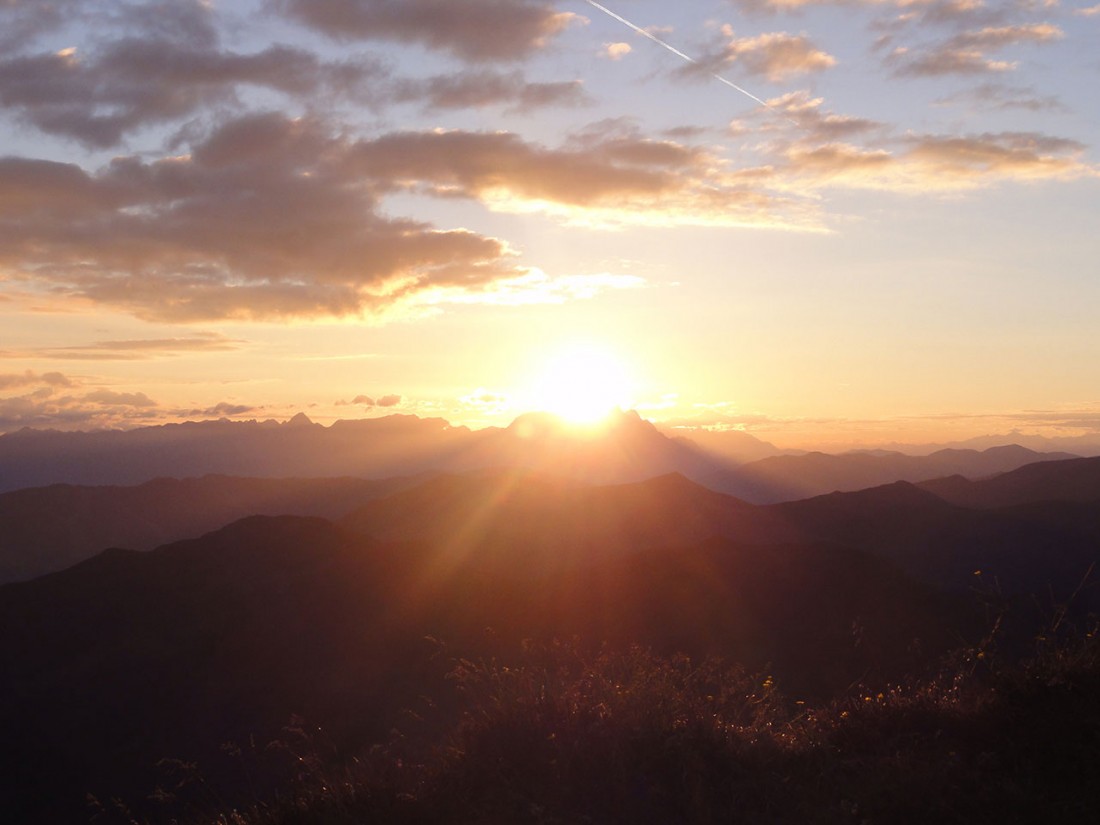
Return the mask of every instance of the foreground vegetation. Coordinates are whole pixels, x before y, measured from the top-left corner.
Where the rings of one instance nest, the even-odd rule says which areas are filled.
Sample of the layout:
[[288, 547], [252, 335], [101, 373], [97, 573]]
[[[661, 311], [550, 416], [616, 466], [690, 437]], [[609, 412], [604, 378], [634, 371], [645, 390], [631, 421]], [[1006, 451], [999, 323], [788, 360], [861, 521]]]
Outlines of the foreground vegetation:
[[857, 685], [840, 698], [813, 706], [785, 696], [773, 679], [716, 661], [660, 656], [638, 647], [587, 653], [574, 643], [526, 644], [511, 662], [454, 660], [448, 687], [439, 697], [421, 697], [388, 742], [346, 761], [331, 751], [326, 734], [297, 720], [268, 747], [227, 747], [247, 785], [263, 761], [280, 760], [288, 770], [274, 795], [233, 809], [209, 793], [191, 765], [173, 764], [174, 774], [156, 794], [161, 814], [136, 816], [117, 804], [100, 805], [95, 821], [175, 821], [216, 825], [346, 825], [353, 823], [508, 822], [557, 823], [760, 823], [1096, 822], [1100, 812], [1100, 641], [1093, 630], [1039, 637], [1032, 657], [1008, 662], [991, 642], [957, 652], [936, 673], [908, 684], [869, 688]]

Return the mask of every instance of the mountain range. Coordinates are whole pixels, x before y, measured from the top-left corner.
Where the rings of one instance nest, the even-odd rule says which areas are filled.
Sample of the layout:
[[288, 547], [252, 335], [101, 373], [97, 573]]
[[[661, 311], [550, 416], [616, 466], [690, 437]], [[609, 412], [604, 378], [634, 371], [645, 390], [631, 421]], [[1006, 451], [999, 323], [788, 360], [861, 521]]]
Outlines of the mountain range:
[[[86, 796], [125, 799], [151, 818], [146, 797], [167, 795], [163, 765], [201, 765], [208, 791], [232, 807], [245, 786], [260, 795], [286, 776], [263, 747], [292, 719], [305, 719], [333, 755], [354, 757], [415, 717], [429, 720], [450, 693], [447, 672], [464, 660], [504, 662], [530, 640], [571, 639], [585, 651], [641, 645], [664, 655], [717, 656], [774, 678], [792, 698], [842, 697], [853, 684], [890, 686], [930, 667], [946, 652], [987, 635], [990, 615], [1015, 617], [999, 625], [1003, 651], [1032, 638], [1055, 617], [1072, 622], [1100, 609], [1093, 572], [1100, 555], [1100, 458], [1068, 458], [1009, 448], [943, 451], [919, 458], [889, 453], [779, 456], [734, 466], [625, 413], [604, 436], [566, 428], [550, 416], [523, 416], [507, 428], [476, 433], [430, 420], [398, 417], [324, 428], [300, 418], [284, 424], [198, 425], [114, 434], [21, 433], [0, 438], [0, 468], [55, 481], [0, 494], [0, 548], [4, 575], [27, 580], [0, 585], [0, 725], [7, 745], [0, 785], [12, 821], [39, 823], [84, 821]], [[300, 470], [352, 469], [363, 476], [141, 478], [177, 468], [281, 472], [297, 461]], [[240, 762], [226, 756], [257, 741], [255, 773], [242, 785]], [[86, 481], [130, 473], [130, 486], [56, 483], [64, 472]], [[729, 494], [741, 484], [756, 500]]]
[[638, 481], [673, 472], [754, 503], [771, 503], [835, 491], [854, 490], [898, 480], [921, 481], [957, 474], [976, 479], [1042, 460], [1072, 458], [1064, 453], [1039, 453], [1019, 447], [998, 447], [985, 450], [941, 450], [925, 457], [886, 452], [773, 456], [739, 464], [728, 452], [711, 450], [685, 437], [670, 437], [634, 412], [617, 412], [597, 428], [573, 427], [550, 415], [535, 413], [520, 416], [509, 427], [474, 430], [453, 426], [442, 420], [399, 415], [318, 425], [301, 414], [285, 422], [193, 422], [121, 431], [69, 432], [22, 430], [0, 436], [0, 492], [60, 483], [79, 485], [136, 485], [157, 478], [190, 478], [211, 474], [267, 478], [349, 476], [374, 479], [442, 472], [458, 473], [491, 468], [527, 469], [601, 484]]

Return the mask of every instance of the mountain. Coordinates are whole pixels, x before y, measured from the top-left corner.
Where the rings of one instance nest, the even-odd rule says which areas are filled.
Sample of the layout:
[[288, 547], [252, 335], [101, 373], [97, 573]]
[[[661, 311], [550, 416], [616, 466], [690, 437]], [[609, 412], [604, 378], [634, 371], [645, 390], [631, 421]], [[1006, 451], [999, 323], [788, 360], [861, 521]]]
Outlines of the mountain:
[[[855, 492], [836, 493], [761, 507], [715, 492], [675, 474], [635, 484], [595, 486], [518, 472], [488, 472], [467, 476], [441, 476], [363, 505], [340, 522], [348, 529], [379, 541], [425, 541], [447, 547], [455, 557], [479, 556], [499, 548], [523, 548], [531, 552], [531, 563], [548, 558], [557, 564], [595, 556], [626, 557], [641, 548], [678, 546], [716, 537], [754, 546], [817, 543], [854, 548], [898, 565], [910, 575], [935, 586], [961, 592], [980, 586], [998, 587], [1004, 595], [1064, 600], [1074, 593], [1093, 561], [1100, 561], [1100, 509], [1069, 501], [984, 510], [955, 505], [912, 483], [899, 482]], [[1077, 462], [1039, 463], [1053, 480], [1059, 467], [1067, 477], [1076, 476]], [[1100, 594], [1081, 596], [1077, 609], [1100, 608]]]
[[440, 420], [400, 415], [354, 421], [338, 421], [326, 428], [300, 414], [286, 423], [216, 421], [176, 424], [122, 431], [68, 433], [27, 429], [0, 436], [0, 492], [59, 483], [90, 485], [134, 485], [159, 477], [183, 478], [214, 474], [256, 477], [347, 477], [384, 478], [434, 472], [462, 472], [490, 468], [523, 468], [604, 483], [633, 481], [677, 471], [693, 477], [716, 473], [721, 465], [694, 447], [668, 438], [634, 412], [617, 412], [597, 429], [569, 425], [547, 413], [519, 416], [509, 427], [471, 431]]
[[660, 430], [672, 439], [678, 439], [696, 446], [711, 455], [719, 457], [734, 464], [741, 464], [781, 454], [785, 452], [772, 444], [757, 438], [746, 432], [738, 430], [710, 430], [699, 427], [661, 425]]
[[852, 493], [836, 493], [768, 506], [764, 509], [802, 533], [806, 540], [830, 541], [869, 552], [893, 562], [914, 577], [954, 590], [989, 589], [1005, 596], [1028, 596], [1053, 611], [1057, 605], [1075, 596], [1078, 600], [1073, 609], [1081, 614], [1100, 608], [1100, 593], [1091, 588], [1078, 592], [1094, 564], [1100, 560], [1100, 531], [1094, 509], [1073, 506], [1073, 502], [1053, 502], [1025, 507], [976, 510], [952, 504], [906, 481]]
[[[139, 807], [158, 783], [157, 761], [167, 757], [201, 765], [205, 786], [230, 806], [241, 765], [222, 754], [222, 743], [267, 742], [295, 714], [323, 733], [328, 751], [348, 755], [385, 738], [417, 695], [446, 695], [444, 675], [455, 657], [500, 657], [527, 639], [575, 638], [586, 647], [637, 642], [658, 650], [723, 655], [754, 668], [765, 666], [796, 694], [837, 692], [859, 677], [898, 678], [912, 665], [912, 642], [932, 655], [952, 643], [966, 613], [959, 601], [946, 599], [865, 553], [829, 545], [748, 546], [722, 539], [622, 553], [558, 555], [551, 550], [505, 543], [457, 556], [448, 542], [378, 543], [314, 517], [252, 517], [202, 537], [146, 552], [110, 550], [60, 573], [0, 588], [0, 722], [11, 763], [0, 776], [6, 815], [22, 823], [79, 821], [88, 791], [105, 801], [118, 796]], [[249, 781], [261, 789], [279, 777], [257, 768]]]
[[948, 501], [967, 507], [992, 508], [1049, 501], [1100, 502], [1100, 458], [1080, 458], [1049, 463], [1030, 464], [993, 478], [974, 481], [957, 475], [921, 482], [921, 487]]
[[[164, 757], [200, 765], [207, 788], [232, 806], [241, 768], [221, 744], [259, 742], [250, 780], [257, 794], [286, 776], [275, 755], [263, 747], [295, 715], [323, 734], [327, 752], [351, 756], [388, 737], [420, 695], [448, 701], [447, 671], [462, 659], [503, 662], [527, 640], [573, 639], [586, 650], [639, 643], [658, 652], [721, 657], [771, 673], [790, 696], [834, 696], [856, 682], [895, 683], [963, 640], [977, 640], [984, 629], [973, 591], [995, 604], [1077, 598], [1081, 612], [1100, 606], [1084, 575], [1100, 556], [1100, 521], [1094, 501], [1082, 501], [1090, 464], [1073, 460], [1030, 465], [1020, 477], [1041, 473], [1040, 492], [1076, 497], [1065, 501], [1036, 500], [982, 509], [960, 506], [907, 482], [765, 506], [753, 505], [672, 474], [630, 484], [594, 485], [533, 472], [490, 470], [430, 477], [353, 507], [338, 523], [311, 516], [251, 516], [213, 532], [146, 552], [110, 549], [58, 573], [0, 587], [0, 724], [10, 762], [0, 774], [6, 816], [25, 823], [81, 821], [86, 792], [105, 800], [120, 796], [139, 808], [163, 779], [155, 764]], [[286, 500], [356, 499], [355, 480], [272, 483]], [[240, 479], [201, 479], [190, 482], [156, 482], [167, 490], [239, 490]], [[1014, 638], [1033, 638], [1039, 623], [1013, 625]]]
[[177, 540], [196, 537], [249, 515], [314, 515], [336, 520], [367, 501], [415, 483], [412, 479], [371, 480], [351, 478], [311, 479], [259, 479], [209, 475], [205, 477], [179, 480], [163, 478], [132, 487], [56, 485], [0, 493], [0, 583], [22, 580], [59, 570], [91, 556], [110, 546], [146, 550]]
[[800, 455], [775, 456], [739, 466], [734, 472], [699, 480], [711, 487], [755, 503], [771, 503], [801, 499], [836, 491], [855, 491], [902, 480], [916, 482], [957, 474], [970, 478], [980, 478], [1012, 470], [1034, 462], [1062, 460], [1075, 457], [1057, 453], [1042, 454], [1017, 446], [992, 447], [984, 451], [944, 449], [927, 456], [915, 456], [880, 451], [833, 455], [817, 452]]
[[465, 476], [440, 476], [414, 487], [365, 504], [340, 522], [347, 528], [383, 541], [427, 541], [442, 543], [468, 553], [494, 546], [536, 547], [558, 559], [566, 556], [619, 555], [645, 548], [680, 545], [714, 537], [728, 537], [747, 544], [778, 543], [798, 540], [800, 534], [752, 505], [708, 489], [674, 473], [637, 483], [616, 485], [587, 485], [559, 478], [515, 471], [497, 471]]
[[64, 432], [26, 429], [0, 436], [0, 492], [59, 483], [87, 485], [134, 485], [162, 477], [187, 478], [213, 474], [252, 477], [328, 477], [351, 476], [381, 478], [413, 475], [447, 466], [448, 458], [470, 444], [471, 432], [463, 427], [454, 427], [443, 420], [400, 415], [353, 421], [339, 421], [327, 428], [300, 414], [286, 423], [225, 420], [181, 423], [122, 431]]
[[775, 456], [744, 464], [683, 437], [671, 438], [633, 411], [615, 413], [597, 427], [573, 426], [543, 412], [520, 416], [508, 427], [473, 431], [439, 420], [403, 415], [317, 425], [301, 413], [287, 422], [192, 422], [131, 430], [78, 433], [24, 430], [0, 436], [0, 492], [61, 483], [84, 485], [137, 485], [158, 477], [189, 478], [212, 474], [266, 478], [351, 476], [378, 479], [434, 473], [460, 473], [497, 468], [523, 469], [601, 484], [626, 483], [676, 472], [713, 489], [755, 503], [775, 503], [840, 490], [857, 490], [898, 480], [921, 481], [957, 474], [976, 479], [1034, 462], [1064, 458], [1062, 454], [1040, 454], [1015, 446], [984, 450], [943, 450], [923, 458], [892, 453], [829, 455], [821, 453]]

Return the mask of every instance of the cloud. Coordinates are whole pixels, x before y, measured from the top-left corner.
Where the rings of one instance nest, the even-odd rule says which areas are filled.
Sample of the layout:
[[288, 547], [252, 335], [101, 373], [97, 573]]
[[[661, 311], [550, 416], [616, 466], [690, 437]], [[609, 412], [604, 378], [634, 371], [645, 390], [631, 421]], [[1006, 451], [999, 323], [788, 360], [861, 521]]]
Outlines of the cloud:
[[1023, 182], [1095, 176], [1097, 171], [1076, 160], [1085, 147], [1072, 141], [1031, 133], [1003, 132], [964, 136], [914, 135], [899, 140], [890, 148], [870, 149], [843, 143], [810, 146], [794, 145], [785, 151], [786, 172], [808, 184], [916, 192], [955, 191], [970, 189], [1010, 180]]
[[61, 27], [67, 20], [71, 20], [79, 8], [80, 0], [55, 0], [48, 2], [41, 0], [3, 0], [0, 4], [0, 53], [11, 53], [37, 40], [41, 35]]
[[354, 397], [350, 402], [341, 400], [336, 402], [336, 406], [359, 405], [370, 408], [375, 407], [381, 407], [385, 408], [392, 407], [399, 405], [402, 400], [402, 396], [394, 394], [390, 394], [378, 397], [374, 397], [363, 394]]
[[835, 66], [837, 61], [833, 56], [817, 48], [806, 35], [793, 35], [786, 32], [764, 33], [753, 37], [735, 38], [732, 27], [722, 26], [722, 34], [727, 40], [718, 50], [701, 56], [693, 63], [683, 66], [677, 73], [683, 76], [696, 76], [719, 74], [732, 66], [749, 75], [763, 77], [772, 82], [782, 82], [796, 76], [820, 72]]
[[603, 44], [601, 55], [609, 59], [616, 61], [621, 59], [632, 52], [632, 48], [629, 43], [621, 42], [610, 42]]
[[0, 374], [0, 391], [23, 387], [40, 385], [50, 387], [70, 387], [74, 385], [71, 380], [59, 372], [37, 373], [28, 370], [21, 374]]
[[[122, 308], [146, 319], [177, 321], [373, 315], [425, 300], [437, 306], [444, 291], [449, 297], [492, 296], [494, 284], [513, 284], [529, 275], [504, 243], [467, 230], [442, 230], [424, 223], [382, 215], [380, 200], [386, 193], [410, 189], [446, 197], [507, 198], [544, 210], [554, 203], [574, 207], [651, 209], [664, 215], [678, 196], [700, 211], [726, 208], [710, 184], [704, 201], [693, 189], [705, 186], [706, 166], [696, 150], [673, 143], [614, 137], [593, 140], [583, 147], [548, 150], [503, 133], [399, 133], [361, 142], [329, 136], [322, 122], [270, 114], [241, 118], [223, 125], [186, 155], [150, 160], [122, 156], [93, 174], [74, 165], [14, 158], [0, 159], [0, 261], [24, 287]], [[228, 341], [171, 339], [154, 344], [93, 347], [87, 353], [139, 353], [230, 346]]]
[[[780, 189], [788, 187], [805, 192], [820, 188], [874, 189], [914, 194], [963, 191], [1009, 181], [1066, 180], [1098, 176], [1098, 170], [1081, 159], [1087, 147], [1075, 141], [1032, 132], [991, 132], [967, 135], [894, 133], [886, 124], [834, 115], [821, 109], [822, 100], [803, 93], [794, 93], [768, 101], [773, 109], [755, 111], [754, 117], [765, 122], [756, 128], [781, 130], [775, 123], [775, 109], [796, 121], [801, 129], [791, 138], [788, 129], [765, 150], [766, 164], [758, 168], [761, 184]], [[735, 121], [734, 130], [749, 128]]]
[[71, 393], [59, 394], [59, 390], [71, 390], [79, 386], [78, 382], [57, 372], [38, 374], [29, 371], [19, 375], [0, 375], [0, 391], [25, 388], [31, 390], [20, 395], [0, 397], [0, 432], [26, 427], [61, 427], [67, 429], [114, 426], [138, 423], [147, 423], [164, 415], [158, 404], [142, 392], [123, 392], [107, 389], [99, 389], [79, 395]]
[[571, 13], [554, 11], [554, 3], [534, 0], [406, 0], [269, 0], [269, 7], [336, 40], [396, 40], [450, 53], [465, 60], [478, 61], [519, 59], [543, 47], [549, 39], [564, 29], [576, 17]]
[[436, 284], [471, 286], [520, 273], [504, 243], [466, 230], [438, 230], [428, 224], [383, 216], [378, 209], [379, 189], [393, 188], [391, 182], [355, 172], [351, 146], [326, 134], [317, 121], [258, 114], [225, 124], [186, 155], [151, 161], [122, 156], [94, 174], [70, 164], [10, 158], [0, 161], [0, 262], [19, 280], [88, 300], [124, 308], [143, 318], [178, 321], [229, 318], [356, 315], [384, 309]]
[[83, 400], [106, 406], [147, 407], [154, 407], [159, 405], [144, 393], [127, 393], [108, 390], [97, 390], [85, 395]]
[[335, 64], [323, 62], [304, 50], [278, 45], [247, 55], [224, 52], [211, 45], [175, 42], [134, 36], [114, 42], [87, 57], [75, 49], [11, 57], [0, 61], [0, 104], [45, 133], [69, 137], [96, 148], [115, 147], [125, 135], [147, 125], [176, 121], [213, 105], [235, 104], [238, 86], [257, 86], [300, 97], [334, 93], [368, 98], [370, 89], [385, 74], [377, 62], [361, 59]]
[[388, 96], [397, 102], [422, 101], [428, 108], [445, 109], [481, 108], [497, 105], [506, 105], [519, 112], [552, 105], [576, 106], [588, 102], [582, 83], [578, 81], [552, 82], [530, 82], [519, 72], [504, 73], [488, 70], [479, 70], [440, 75], [424, 79], [404, 79], [395, 81]]
[[[445, 229], [383, 212], [385, 197], [402, 192], [474, 200], [502, 212], [540, 212], [567, 222], [592, 226], [679, 225], [820, 227], [814, 190], [827, 186], [926, 191], [969, 188], [1004, 180], [1067, 179], [1096, 173], [1078, 160], [1082, 145], [1038, 134], [994, 133], [965, 137], [931, 135], [895, 137], [874, 121], [823, 112], [820, 100], [797, 92], [754, 114], [761, 136], [787, 127], [773, 109], [784, 111], [802, 127], [795, 135], [762, 145], [760, 164], [735, 166], [696, 144], [642, 137], [628, 121], [604, 121], [574, 134], [556, 149], [508, 133], [463, 131], [397, 132], [361, 140], [334, 134], [323, 120], [261, 113], [228, 121], [194, 142], [189, 153], [157, 159], [122, 155], [94, 173], [72, 164], [12, 157], [0, 159], [0, 262], [10, 283], [29, 292], [117, 307], [149, 320], [274, 319], [292, 317], [375, 317], [450, 303], [510, 304], [579, 299], [610, 289], [640, 286], [637, 278], [592, 274], [550, 276], [520, 264], [505, 242], [464, 229]], [[123, 357], [235, 347], [240, 342], [197, 336], [136, 342], [110, 342], [53, 353], [69, 357]]]
[[942, 105], [959, 105], [987, 110], [1021, 110], [1033, 112], [1054, 111], [1065, 111], [1066, 107], [1058, 98], [1051, 96], [1041, 96], [1028, 89], [1018, 88], [995, 82], [985, 82], [971, 89], [942, 98], [937, 102]]
[[668, 225], [762, 225], [777, 221], [785, 202], [744, 182], [736, 176], [723, 177], [721, 161], [704, 149], [670, 140], [650, 140], [625, 130], [611, 121], [574, 135], [564, 147], [554, 149], [527, 142], [515, 134], [500, 132], [439, 131], [395, 133], [357, 144], [351, 153], [355, 170], [370, 177], [389, 176], [394, 186], [440, 197], [460, 197], [478, 200], [497, 212], [545, 212], [572, 222], [593, 225], [653, 224]]
[[1088, 17], [1095, 16], [1100, 16], [1100, 4], [1089, 7], [1074, 9], [1073, 14], [1080, 16], [1084, 16]]
[[247, 414], [255, 412], [258, 408], [250, 405], [236, 404], [232, 404], [228, 402], [220, 402], [213, 406], [203, 409], [197, 409], [189, 411], [184, 414], [190, 417], [197, 417], [214, 418], [233, 417]]
[[[886, 124], [864, 118], [822, 112], [823, 98], [810, 96], [805, 90], [786, 94], [767, 101], [768, 105], [775, 111], [782, 113], [789, 119], [797, 124], [801, 132], [801, 139], [805, 142], [831, 143], [838, 140], [844, 140], [871, 133], [882, 132], [887, 128]], [[741, 123], [735, 121], [734, 129], [742, 128]]]
[[106, 341], [99, 341], [84, 345], [27, 351], [13, 352], [1, 357], [36, 358], [62, 360], [141, 360], [164, 356], [171, 356], [187, 352], [224, 352], [238, 350], [246, 341], [231, 338], [215, 333], [208, 333], [187, 337]]
[[906, 47], [897, 47], [887, 57], [887, 65], [892, 66], [896, 75], [933, 76], [952, 74], [974, 74], [1011, 71], [1017, 64], [987, 57], [987, 52], [1022, 43], [1045, 44], [1062, 38], [1065, 34], [1058, 27], [1048, 23], [990, 27], [962, 32], [928, 49], [912, 50]]

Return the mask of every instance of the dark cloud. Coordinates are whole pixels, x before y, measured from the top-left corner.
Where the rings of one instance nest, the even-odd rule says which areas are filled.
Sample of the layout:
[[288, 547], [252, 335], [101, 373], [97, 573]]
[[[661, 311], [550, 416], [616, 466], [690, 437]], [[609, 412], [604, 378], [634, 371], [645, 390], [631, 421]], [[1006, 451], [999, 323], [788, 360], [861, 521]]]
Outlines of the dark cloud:
[[583, 148], [558, 150], [543, 148], [507, 132], [446, 132], [397, 133], [357, 145], [353, 154], [355, 166], [372, 177], [388, 176], [396, 181], [411, 180], [427, 186], [437, 193], [475, 197], [505, 191], [516, 197], [576, 205], [593, 205], [603, 201], [620, 201], [638, 195], [655, 195], [681, 187], [680, 175], [699, 163], [699, 152], [670, 142], [615, 138], [591, 142]]
[[577, 136], [565, 148], [549, 149], [502, 132], [403, 132], [360, 141], [330, 135], [328, 124], [318, 119], [259, 114], [228, 121], [182, 155], [154, 160], [122, 155], [93, 173], [71, 164], [13, 158], [0, 159], [0, 262], [17, 282], [126, 309], [145, 319], [180, 321], [359, 315], [380, 312], [441, 288], [477, 293], [526, 275], [503, 242], [464, 229], [442, 230], [425, 223], [383, 215], [379, 202], [384, 195], [405, 189], [447, 197], [483, 199], [499, 209], [599, 209], [619, 220], [648, 215], [656, 222], [758, 220], [773, 208], [771, 199], [735, 181], [727, 186], [714, 176], [715, 160], [704, 150], [670, 141], [653, 141], [610, 130]]
[[156, 41], [183, 42], [195, 46], [214, 47], [219, 39], [215, 9], [217, 4], [198, 0], [147, 0], [143, 2], [118, 2], [106, 5], [104, 22], [124, 31], [135, 33], [144, 38]]
[[255, 412], [258, 408], [254, 406], [239, 404], [233, 404], [226, 402], [221, 402], [209, 408], [192, 410], [185, 414], [190, 417], [201, 417], [212, 418], [233, 417], [247, 414]]
[[449, 52], [461, 58], [474, 61], [518, 59], [540, 48], [569, 23], [574, 15], [555, 11], [554, 3], [534, 0], [395, 0], [269, 0], [268, 4], [282, 13], [335, 39], [344, 40], [394, 40]]
[[89, 146], [107, 148], [117, 145], [125, 134], [152, 124], [176, 121], [213, 105], [235, 103], [238, 87], [252, 85], [303, 98], [320, 94], [343, 94], [360, 98], [369, 97], [371, 85], [385, 74], [378, 63], [363, 59], [341, 63], [325, 63], [309, 52], [287, 46], [274, 46], [254, 54], [234, 54], [212, 46], [136, 37], [115, 41], [102, 50], [85, 57], [79, 50], [16, 56], [0, 61], [0, 103], [43, 132], [73, 138]]
[[399, 405], [402, 400], [402, 396], [398, 395], [385, 395], [377, 398], [367, 395], [361, 394], [354, 397], [350, 402], [346, 401], [337, 401], [337, 406], [355, 405], [359, 405], [370, 408], [375, 407], [391, 407]]
[[41, 35], [58, 28], [70, 19], [79, 6], [80, 0], [0, 0], [0, 53], [11, 53], [32, 43]]
[[581, 83], [576, 81], [546, 83], [530, 82], [519, 72], [503, 73], [487, 70], [478, 70], [431, 77], [423, 79], [407, 79], [395, 81], [389, 94], [398, 102], [422, 102], [426, 107], [438, 109], [461, 109], [505, 105], [518, 112], [547, 106], [558, 105], [576, 106], [588, 102]]
[[129, 310], [142, 317], [175, 320], [333, 315], [352, 315], [386, 307], [427, 288], [443, 285], [472, 287], [519, 274], [502, 242], [464, 230], [442, 231], [424, 223], [381, 216], [375, 192], [389, 184], [362, 173], [355, 148], [327, 135], [318, 122], [259, 114], [226, 124], [187, 156], [150, 162], [134, 157], [119, 158], [95, 174], [67, 164], [0, 158], [0, 261], [19, 278]]

